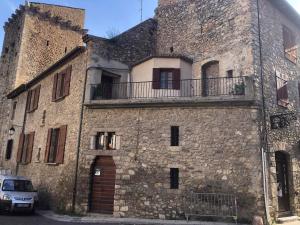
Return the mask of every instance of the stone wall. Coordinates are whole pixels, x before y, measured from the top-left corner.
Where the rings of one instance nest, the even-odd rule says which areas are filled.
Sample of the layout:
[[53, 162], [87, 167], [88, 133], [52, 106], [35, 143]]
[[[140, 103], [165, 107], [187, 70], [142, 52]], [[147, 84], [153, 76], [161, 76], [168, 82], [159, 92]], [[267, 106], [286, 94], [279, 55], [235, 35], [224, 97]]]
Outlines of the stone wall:
[[251, 47], [253, 36], [251, 29], [252, 18], [250, 1], [246, 0], [236, 1], [232, 0], [224, 1], [197, 1], [170, 1], [173, 4], [164, 4], [168, 1], [160, 1], [161, 6], [156, 9], [156, 19], [158, 24], [157, 39], [157, 47], [156, 49], [158, 54], [178, 54], [186, 56], [194, 60], [194, 77], [201, 78], [201, 66], [208, 62], [213, 60], [220, 61], [220, 65], [224, 66], [221, 76], [226, 77], [226, 70], [233, 70], [233, 76], [250, 75], [254, 73], [253, 66], [253, 56]]
[[[300, 27], [292, 22], [288, 14], [285, 15], [268, 0], [260, 0], [262, 42], [262, 59], [264, 89], [265, 93], [268, 134], [269, 139], [268, 144], [270, 153], [268, 153], [270, 170], [270, 200], [272, 215], [276, 216], [278, 212], [277, 188], [275, 154], [276, 151], [283, 151], [289, 155], [290, 192], [291, 210], [294, 214], [300, 213], [300, 198], [297, 193], [300, 191], [299, 181], [300, 183], [300, 169], [299, 164], [300, 160], [299, 153], [299, 119], [289, 121], [291, 122], [289, 127], [277, 129], [271, 129], [270, 116], [279, 114], [292, 113], [299, 118], [299, 99], [298, 84], [300, 71], [299, 64], [295, 64], [289, 60], [284, 56], [283, 37], [283, 24], [293, 30], [298, 44], [300, 41]], [[276, 75], [288, 81], [289, 104], [287, 108], [277, 105]], [[259, 46], [257, 22], [255, 22], [253, 31], [256, 35], [254, 47], [254, 65], [256, 69], [257, 79], [257, 84], [260, 85], [260, 77]], [[253, 20], [257, 21], [257, 8], [255, 4], [253, 7]]]
[[[258, 129], [256, 122], [257, 116], [257, 109], [249, 107], [217, 107], [171, 108], [117, 109], [85, 109], [84, 114], [81, 151], [80, 156], [80, 168], [78, 184], [78, 197], [77, 202], [79, 211], [87, 210], [90, 181], [90, 171], [93, 161], [97, 155], [112, 155], [117, 168], [115, 202], [114, 212], [115, 216], [128, 217], [158, 218], [183, 218], [184, 208], [182, 198], [192, 191], [230, 193], [238, 195], [239, 213], [239, 218], [249, 220], [255, 213], [263, 213], [261, 174], [261, 161], [260, 157]], [[110, 151], [90, 150], [90, 138], [101, 131], [114, 132], [121, 138], [120, 150]], [[180, 147], [170, 147], [170, 126], [180, 126]], [[170, 168], [179, 168], [180, 180], [179, 190], [170, 190]]]
[[[34, 185], [39, 191], [40, 200], [43, 207], [51, 207], [52, 209], [69, 210], [71, 207], [75, 173], [80, 120], [81, 104], [83, 98], [85, 74], [86, 62], [86, 54], [83, 53], [74, 59], [54, 71], [36, 85], [41, 84], [41, 89], [38, 109], [31, 113], [27, 113], [25, 124], [25, 134], [31, 132], [35, 131], [34, 144], [31, 163], [24, 165], [19, 163], [18, 174], [32, 179]], [[67, 130], [67, 137], [64, 155], [64, 164], [48, 164], [44, 162], [45, 152], [47, 139], [48, 129], [53, 128], [58, 128], [64, 125], [68, 125]], [[68, 65], [72, 65], [72, 72], [70, 90], [70, 95], [57, 102], [52, 102], [53, 78], [55, 74], [70, 66]], [[10, 161], [4, 162], [4, 167], [12, 167], [15, 173], [15, 165], [20, 129], [18, 129], [15, 135], [15, 144], [13, 150], [13, 157]], [[24, 109], [20, 108], [25, 106], [27, 92], [23, 92], [16, 100], [18, 101], [17, 116], [19, 116]]]
[[156, 25], [156, 21], [152, 19], [149, 19], [125, 32], [109, 40], [107, 39], [93, 37], [93, 42], [90, 42], [90, 46], [93, 50], [95, 55], [99, 55], [106, 59], [110, 59], [119, 61], [128, 65], [130, 65], [147, 57], [155, 54], [155, 49]]

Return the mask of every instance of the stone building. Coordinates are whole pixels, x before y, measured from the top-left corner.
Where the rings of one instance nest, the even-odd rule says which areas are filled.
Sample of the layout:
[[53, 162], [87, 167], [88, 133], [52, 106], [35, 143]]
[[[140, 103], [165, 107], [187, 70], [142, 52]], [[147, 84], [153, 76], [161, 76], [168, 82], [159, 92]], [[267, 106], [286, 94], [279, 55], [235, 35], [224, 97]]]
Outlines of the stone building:
[[[9, 122], [2, 130], [2, 165], [16, 173], [31, 177], [39, 189], [42, 201], [54, 209], [113, 214], [117, 217], [170, 218], [184, 218], [185, 213], [195, 207], [189, 200], [191, 193], [221, 193], [237, 196], [238, 220], [249, 221], [255, 215], [259, 215], [270, 221], [277, 218], [300, 214], [299, 121], [300, 93], [298, 52], [300, 16], [286, 1], [274, 0], [207, 1], [193, 0], [160, 0], [154, 17], [111, 39], [82, 34], [83, 10], [33, 3], [21, 7], [22, 15], [34, 18], [43, 30], [45, 24], [55, 27], [48, 35], [54, 38], [53, 54], [48, 55], [40, 45], [35, 54], [45, 57], [41, 62], [34, 58], [28, 62], [29, 52], [18, 53], [23, 60], [2, 62], [0, 71], [12, 62], [16, 69], [1, 77], [7, 82], [13, 79], [13, 85], [1, 90], [10, 100], [1, 101], [8, 106], [2, 114], [2, 123]], [[59, 39], [73, 33], [74, 40], [70, 37], [69, 46], [63, 48]], [[32, 33], [35, 43], [43, 43], [44, 38]], [[67, 17], [55, 18], [62, 10]], [[5, 41], [3, 51], [5, 55], [9, 41]], [[18, 75], [18, 68], [26, 68], [24, 73]], [[24, 46], [32, 44], [26, 37]], [[207, 199], [204, 204], [217, 204]], [[21, 32], [20, 43], [26, 35]], [[223, 204], [217, 214], [226, 208]]]

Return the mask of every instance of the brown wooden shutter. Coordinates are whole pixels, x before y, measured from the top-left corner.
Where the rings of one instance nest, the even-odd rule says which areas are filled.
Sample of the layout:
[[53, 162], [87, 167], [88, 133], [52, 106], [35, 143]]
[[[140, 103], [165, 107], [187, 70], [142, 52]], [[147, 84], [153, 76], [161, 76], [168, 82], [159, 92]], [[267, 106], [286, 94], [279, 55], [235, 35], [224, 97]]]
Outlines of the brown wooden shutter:
[[50, 151], [51, 143], [51, 138], [53, 129], [48, 129], [47, 141], [46, 144], [45, 155], [44, 162], [47, 163], [48, 161]]
[[64, 160], [64, 156], [65, 146], [67, 134], [67, 125], [63, 125], [65, 126], [60, 127], [59, 134], [58, 144], [56, 158], [55, 162], [61, 164], [62, 164]]
[[181, 70], [179, 69], [174, 69], [173, 72], [173, 89], [180, 90], [180, 85], [181, 87], [180, 83], [181, 79]]
[[299, 101], [300, 99], [300, 81], [298, 84], [298, 91]]
[[27, 151], [26, 156], [26, 163], [31, 163], [32, 157], [32, 155], [34, 143], [35, 132], [33, 132], [29, 134], [28, 137], [28, 143], [26, 151]]
[[52, 97], [52, 101], [55, 101], [57, 97], [57, 93], [56, 95], [57, 91], [57, 84], [58, 78], [58, 74], [57, 72], [54, 76], [53, 81], [53, 86]]
[[24, 143], [25, 136], [24, 133], [21, 133], [19, 138], [19, 142], [17, 156], [17, 161], [18, 163], [21, 162], [22, 156], [23, 147]]
[[72, 66], [69, 66], [66, 70], [64, 82], [64, 96], [68, 96], [70, 92], [70, 86], [71, 78], [72, 70]]
[[31, 110], [30, 106], [31, 106], [32, 92], [32, 90], [29, 90], [27, 96], [26, 108], [26, 112], [30, 112]]
[[158, 68], [153, 68], [153, 73], [152, 88], [155, 89], [160, 89], [160, 69]]
[[40, 85], [36, 88], [35, 89], [34, 93], [34, 97], [33, 110], [39, 109], [38, 108], [39, 99], [40, 93], [41, 85]]
[[278, 99], [281, 100], [287, 101], [288, 99], [288, 91], [287, 84], [285, 84], [285, 85], [278, 89], [277, 93], [278, 95]]

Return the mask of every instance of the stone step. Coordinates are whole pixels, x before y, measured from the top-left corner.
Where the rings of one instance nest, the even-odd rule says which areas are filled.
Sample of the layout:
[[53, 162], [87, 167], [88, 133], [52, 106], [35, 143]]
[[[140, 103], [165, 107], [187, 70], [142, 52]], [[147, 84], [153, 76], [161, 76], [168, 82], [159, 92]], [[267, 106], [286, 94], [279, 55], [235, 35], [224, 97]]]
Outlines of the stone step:
[[282, 217], [277, 219], [277, 223], [279, 224], [292, 225], [300, 225], [300, 217], [296, 216], [290, 216], [288, 217]]

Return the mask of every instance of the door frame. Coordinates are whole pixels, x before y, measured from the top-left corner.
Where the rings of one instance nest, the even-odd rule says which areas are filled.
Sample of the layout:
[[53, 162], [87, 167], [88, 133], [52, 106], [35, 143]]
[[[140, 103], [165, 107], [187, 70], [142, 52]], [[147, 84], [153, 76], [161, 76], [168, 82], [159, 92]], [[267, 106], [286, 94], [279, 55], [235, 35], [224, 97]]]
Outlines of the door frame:
[[[291, 193], [292, 195], [291, 188], [292, 183], [291, 176], [290, 167], [291, 169], [290, 160], [290, 156], [287, 152], [283, 151], [276, 151], [275, 154], [276, 175], [276, 181], [277, 199], [277, 203], [278, 205], [277, 210], [279, 214], [281, 213], [285, 214], [283, 213], [291, 212], [292, 208]], [[286, 188], [287, 192], [286, 201], [286, 205], [284, 206], [280, 205], [282, 204], [282, 200], [281, 202], [278, 195], [279, 194], [278, 183], [278, 179], [280, 179], [278, 176], [278, 166], [279, 165], [281, 166], [281, 170], [284, 163], [286, 166], [286, 170], [283, 179], [285, 179], [285, 180], [281, 182], [285, 182], [287, 187]], [[286, 208], [284, 210], [280, 209], [282, 208]], [[284, 190], [281, 191], [284, 192]]]
[[[113, 158], [113, 156], [109, 155], [99, 155], [97, 156], [96, 156], [92, 163], [90, 167], [89, 181], [89, 185], [88, 192], [89, 190], [88, 197], [88, 212], [91, 212], [92, 210], [92, 199], [93, 189], [94, 175], [94, 171], [96, 164], [97, 160], [99, 160], [101, 158], [110, 157], [114, 163], [115, 169], [116, 171], [116, 167], [115, 162]], [[116, 182], [116, 179], [115, 180]]]

